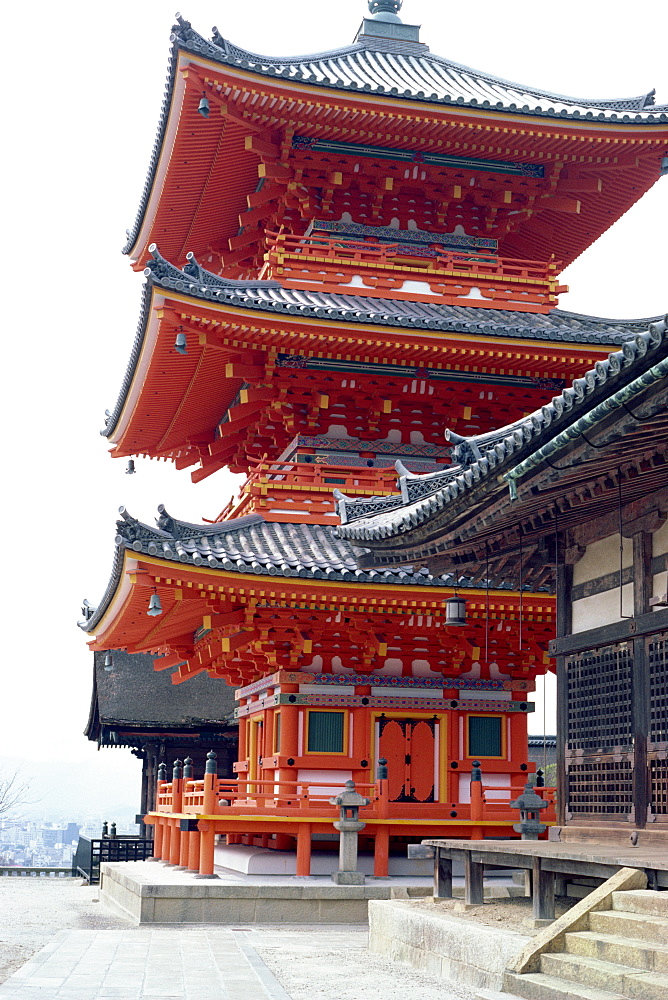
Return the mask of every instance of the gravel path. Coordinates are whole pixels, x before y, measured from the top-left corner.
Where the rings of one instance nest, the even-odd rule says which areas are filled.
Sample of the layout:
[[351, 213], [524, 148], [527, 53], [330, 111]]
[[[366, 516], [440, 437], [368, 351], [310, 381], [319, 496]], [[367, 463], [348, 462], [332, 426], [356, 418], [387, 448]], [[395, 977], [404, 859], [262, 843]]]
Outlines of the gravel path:
[[58, 931], [71, 928], [102, 929], [124, 928], [130, 925], [101, 908], [97, 900], [98, 888], [82, 884], [80, 879], [0, 877], [0, 984], [4, 981], [52, 938]]
[[301, 935], [305, 939], [301, 945], [292, 933], [280, 931], [280, 943], [269, 946], [265, 942], [270, 935], [269, 931], [258, 930], [249, 936], [257, 952], [293, 1000], [389, 1000], [398, 996], [403, 1000], [473, 1000], [478, 992], [417, 970], [406, 964], [383, 959], [366, 951], [367, 929], [357, 931], [358, 941], [353, 940], [354, 931], [347, 930], [340, 933], [324, 927], [320, 935], [313, 932]]

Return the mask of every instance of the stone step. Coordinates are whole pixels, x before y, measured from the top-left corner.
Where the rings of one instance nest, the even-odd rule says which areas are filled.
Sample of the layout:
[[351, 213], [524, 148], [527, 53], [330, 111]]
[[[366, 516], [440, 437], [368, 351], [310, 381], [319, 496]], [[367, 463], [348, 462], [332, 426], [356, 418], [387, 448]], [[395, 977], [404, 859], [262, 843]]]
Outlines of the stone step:
[[648, 914], [668, 919], [668, 891], [646, 890], [630, 890], [613, 892], [612, 896], [613, 900], [612, 906], [613, 910]]
[[601, 933], [595, 930], [565, 933], [565, 951], [571, 954], [599, 959], [606, 962], [655, 972], [668, 973], [668, 946], [650, 941], [645, 942], [614, 934]]
[[549, 975], [592, 988], [611, 991], [631, 1000], [668, 1000], [668, 975], [639, 969], [611, 962], [570, 953], [556, 953], [541, 955], [541, 971]]
[[592, 911], [589, 915], [589, 922], [591, 930], [606, 934], [619, 935], [626, 938], [665, 945], [668, 940], [668, 922], [665, 918], [655, 916], [645, 913], [638, 913], [626, 910], [608, 910], [604, 911]]
[[528, 973], [524, 974], [506, 973], [504, 977], [504, 987], [525, 1000], [628, 1000], [628, 998], [617, 992], [574, 983], [546, 973]]

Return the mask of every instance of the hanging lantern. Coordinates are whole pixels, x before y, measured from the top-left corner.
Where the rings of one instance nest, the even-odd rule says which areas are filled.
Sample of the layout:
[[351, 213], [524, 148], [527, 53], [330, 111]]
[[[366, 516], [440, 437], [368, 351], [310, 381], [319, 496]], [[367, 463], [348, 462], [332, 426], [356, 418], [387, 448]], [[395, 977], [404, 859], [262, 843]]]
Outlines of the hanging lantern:
[[104, 670], [110, 673], [113, 669], [113, 658], [111, 652], [107, 652], [104, 659]]
[[154, 593], [150, 596], [149, 607], [147, 613], [148, 616], [157, 616], [162, 615], [163, 611], [160, 599], [156, 589], [154, 587]]
[[178, 332], [175, 339], [174, 348], [176, 352], [182, 355], [187, 355], [187, 345], [186, 334], [183, 332]]
[[204, 93], [201, 98], [197, 109], [200, 114], [205, 118], [209, 117], [210, 108], [209, 101]]
[[462, 626], [466, 625], [466, 600], [460, 596], [455, 594], [446, 601], [446, 617], [445, 624], [448, 625]]
[[136, 473], [135, 462], [131, 458], [128, 462], [126, 470], [126, 474], [131, 475]]

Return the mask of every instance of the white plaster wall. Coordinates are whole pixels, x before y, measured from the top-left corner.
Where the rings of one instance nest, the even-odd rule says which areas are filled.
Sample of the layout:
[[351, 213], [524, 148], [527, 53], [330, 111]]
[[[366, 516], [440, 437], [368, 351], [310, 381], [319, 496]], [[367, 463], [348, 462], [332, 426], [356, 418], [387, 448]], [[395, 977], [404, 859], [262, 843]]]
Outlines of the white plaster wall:
[[[619, 571], [619, 534], [614, 534], [591, 544], [586, 547], [586, 552], [573, 568], [573, 583], [576, 585], [596, 579], [609, 573]], [[622, 564], [624, 568], [631, 566], [633, 559], [633, 543], [631, 538], [623, 538], [623, 557]]]
[[[668, 521], [666, 521], [657, 532], [653, 533], [653, 545], [652, 550], [653, 558], [668, 553]], [[652, 597], [657, 597], [665, 595], [668, 591], [668, 571], [665, 570], [653, 575]], [[661, 610], [661, 607], [655, 606], [652, 610]]]
[[[621, 620], [620, 611], [619, 588], [614, 589], [573, 602], [572, 609], [572, 629], [574, 633], [603, 626]], [[624, 616], [633, 616], [633, 584], [629, 583], [622, 587], [622, 610]]]
[[652, 535], [652, 553], [654, 557], [668, 553], [668, 520]]

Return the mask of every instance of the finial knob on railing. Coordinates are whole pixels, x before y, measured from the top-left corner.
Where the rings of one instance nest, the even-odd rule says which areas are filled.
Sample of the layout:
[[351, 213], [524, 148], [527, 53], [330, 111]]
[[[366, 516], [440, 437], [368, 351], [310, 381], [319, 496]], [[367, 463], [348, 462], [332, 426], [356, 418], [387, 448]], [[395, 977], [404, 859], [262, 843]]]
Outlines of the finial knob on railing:
[[111, 823], [110, 832], [110, 838], [112, 839], [116, 838], [117, 834], [117, 830], [115, 821]]
[[158, 781], [166, 781], [167, 770], [166, 769], [166, 764], [163, 762], [161, 762], [158, 767]]
[[102, 827], [102, 836], [103, 838], [108, 837], [109, 831], [108, 822], [104, 820]]
[[478, 782], [482, 781], [481, 762], [476, 760], [472, 762], [471, 778], [471, 782], [477, 781]]
[[544, 773], [542, 769], [538, 769], [536, 772], [536, 776], [535, 787], [544, 787], [545, 785], [544, 777]]
[[388, 778], [388, 774], [387, 761], [385, 758], [380, 758], [378, 761], [378, 765], [376, 775], [377, 779], [382, 780]]
[[183, 777], [183, 773], [182, 760], [178, 759], [174, 761], [173, 768], [173, 772], [172, 776], [174, 781], [179, 780]]
[[206, 774], [217, 774], [217, 759], [216, 754], [212, 749], [207, 753], [207, 757], [205, 771]]
[[193, 779], [193, 761], [191, 757], [186, 757], [184, 762], [183, 775], [183, 779]]

